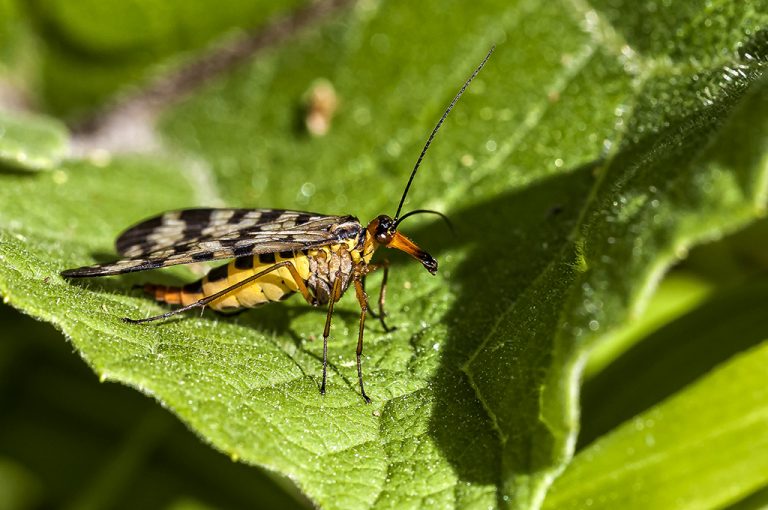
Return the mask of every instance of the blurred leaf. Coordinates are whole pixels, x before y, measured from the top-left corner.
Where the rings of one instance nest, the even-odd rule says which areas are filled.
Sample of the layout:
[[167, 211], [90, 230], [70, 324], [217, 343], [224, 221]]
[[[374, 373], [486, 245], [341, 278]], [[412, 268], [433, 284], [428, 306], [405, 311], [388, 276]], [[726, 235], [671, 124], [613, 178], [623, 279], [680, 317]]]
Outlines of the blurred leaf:
[[17, 7], [14, 0], [0, 0], [0, 71], [4, 71], [4, 67], [8, 65], [13, 59], [13, 55], [15, 48], [15, 41], [17, 34], [17, 26], [20, 22], [20, 18]]
[[674, 271], [666, 276], [654, 293], [642, 315], [622, 328], [614, 335], [606, 335], [591, 351], [582, 375], [587, 381], [613, 363], [617, 357], [658, 329], [698, 306], [712, 294], [715, 286], [698, 275], [690, 272]]
[[[291, 477], [317, 504], [328, 508], [537, 506], [548, 485], [570, 460], [577, 432], [578, 375], [590, 348], [637, 316], [661, 274], [690, 244], [721, 235], [753, 220], [764, 208], [768, 105], [763, 74], [768, 47], [765, 10], [743, 2], [690, 2], [647, 13], [645, 4], [611, 2], [591, 8], [578, 1], [508, 3], [491, 0], [480, 3], [360, 3], [333, 21], [301, 34], [167, 111], [161, 127], [169, 143], [188, 159], [116, 159], [104, 167], [76, 161], [47, 176], [0, 175], [0, 290], [10, 303], [59, 326], [101, 377], [126, 383], [156, 397], [219, 450]], [[364, 367], [373, 406], [364, 406], [358, 392], [354, 362], [358, 311], [353, 297], [340, 302], [332, 331], [330, 385], [324, 398], [319, 391], [322, 316], [298, 302], [269, 306], [229, 320], [208, 315], [141, 327], [124, 324], [120, 316], [143, 317], [163, 309], [126, 290], [145, 276], [68, 284], [55, 275], [62, 269], [108, 258], [115, 233], [133, 222], [164, 209], [222, 201], [232, 205], [300, 208], [336, 214], [354, 211], [364, 220], [394, 210], [409, 168], [430, 129], [463, 80], [495, 41], [498, 49], [439, 134], [410, 193], [407, 208], [427, 207], [450, 212], [460, 234], [451, 238], [438, 223], [403, 226], [418, 243], [439, 256], [442, 271], [437, 278], [396, 254], [387, 301], [395, 332], [386, 335], [373, 320], [367, 328]], [[298, 123], [302, 95], [317, 78], [326, 78], [337, 92], [341, 106], [327, 137], [308, 138]], [[191, 278], [179, 270], [165, 279]]]
[[21, 466], [11, 460], [0, 457], [0, 510], [17, 510], [29, 508], [35, 508], [39, 503], [40, 484], [33, 473]]
[[128, 85], [148, 77], [153, 66], [171, 57], [184, 58], [183, 52], [198, 51], [217, 36], [257, 28], [275, 15], [288, 13], [307, 2], [303, 0], [262, 1], [244, 0], [229, 0], [223, 9], [205, 0], [127, 0], [116, 2], [85, 0], [74, 2], [63, 0], [31, 0], [23, 3], [24, 10], [38, 28], [47, 51], [43, 72], [44, 76], [42, 95], [45, 103], [53, 112], [69, 116], [91, 109], [119, 89], [125, 92]]
[[168, 510], [213, 510], [214, 507], [209, 506], [202, 503], [198, 501], [187, 499], [176, 501], [167, 507]]
[[[644, 338], [603, 370], [585, 383], [582, 398], [582, 428], [579, 438], [580, 444], [588, 444], [627, 420], [680, 391], [722, 362], [737, 353], [748, 349], [768, 338], [768, 326], [765, 320], [765, 303], [768, 299], [768, 277], [762, 275], [731, 288], [719, 290], [707, 299]], [[768, 384], [768, 374], [764, 371], [754, 375], [754, 382]]]
[[48, 117], [4, 113], [0, 110], [0, 163], [14, 167], [29, 170], [46, 170], [57, 166], [69, 151], [69, 137], [66, 128], [59, 122]]
[[19, 510], [23, 508], [160, 508], [183, 497], [220, 508], [302, 508], [301, 504], [261, 471], [234, 462], [205, 445], [170, 414], [142, 395], [121, 385], [100, 383], [93, 374], [72, 352], [71, 345], [61, 341], [61, 335], [53, 328], [0, 305], [0, 329], [3, 333], [0, 349], [0, 407], [3, 411], [0, 427], [0, 508]]
[[[764, 343], [737, 356], [668, 400], [628, 422], [576, 455], [571, 464], [554, 484], [545, 501], [544, 509], [617, 508], [635, 509], [658, 508], [676, 509], [721, 508], [768, 484], [768, 456], [762, 454], [768, 446], [768, 388], [765, 368], [768, 363], [768, 343]], [[720, 335], [721, 341], [728, 341], [731, 335]]]

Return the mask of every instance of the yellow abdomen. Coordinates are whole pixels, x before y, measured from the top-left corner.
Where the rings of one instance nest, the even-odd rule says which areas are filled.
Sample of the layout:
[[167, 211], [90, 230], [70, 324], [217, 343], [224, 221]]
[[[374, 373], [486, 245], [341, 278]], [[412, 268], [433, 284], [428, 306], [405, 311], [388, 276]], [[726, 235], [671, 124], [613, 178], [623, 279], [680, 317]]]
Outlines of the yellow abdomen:
[[[170, 287], [151, 285], [145, 285], [145, 291], [153, 295], [157, 301], [185, 306], [221, 291], [280, 262], [288, 260], [292, 262], [302, 279], [306, 281], [309, 277], [309, 262], [306, 254], [301, 252], [282, 252], [256, 255], [234, 259], [225, 265], [214, 268], [202, 279], [182, 287]], [[208, 305], [215, 310], [226, 311], [241, 308], [252, 308], [268, 302], [284, 300], [299, 289], [287, 267], [281, 267], [230, 293], [213, 301]]]

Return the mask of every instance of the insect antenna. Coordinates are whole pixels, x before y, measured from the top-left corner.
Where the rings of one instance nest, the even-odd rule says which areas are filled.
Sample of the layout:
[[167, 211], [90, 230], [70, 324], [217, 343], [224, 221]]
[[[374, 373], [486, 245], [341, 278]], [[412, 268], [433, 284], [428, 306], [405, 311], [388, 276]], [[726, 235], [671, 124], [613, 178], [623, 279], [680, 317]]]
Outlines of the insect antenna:
[[398, 225], [403, 222], [407, 218], [416, 214], [427, 213], [436, 215], [441, 217], [445, 222], [452, 234], [455, 234], [455, 230], [451, 221], [446, 215], [440, 212], [434, 210], [420, 209], [416, 209], [418, 210], [413, 210], [405, 214], [397, 220], [394, 224], [394, 228], [397, 229]]
[[432, 131], [425, 144], [418, 158], [410, 176], [399, 204], [394, 219], [397, 225], [400, 213], [410, 187], [418, 169], [427, 151], [437, 132], [456, 103], [472, 81], [484, 66], [487, 61], [495, 49], [493, 45], [490, 50], [483, 60], [466, 81], [453, 99]]

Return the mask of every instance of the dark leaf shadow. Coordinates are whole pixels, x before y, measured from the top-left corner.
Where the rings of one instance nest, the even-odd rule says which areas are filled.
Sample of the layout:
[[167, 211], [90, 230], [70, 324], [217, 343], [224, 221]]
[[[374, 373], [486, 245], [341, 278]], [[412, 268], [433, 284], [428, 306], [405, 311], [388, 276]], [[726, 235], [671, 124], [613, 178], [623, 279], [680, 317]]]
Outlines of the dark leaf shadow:
[[[479, 400], [462, 367], [481, 344], [499, 317], [551, 262], [559, 256], [564, 246], [571, 242], [571, 234], [590, 189], [594, 184], [594, 172], [601, 162], [595, 161], [584, 165], [567, 174], [562, 174], [536, 183], [519, 191], [503, 193], [492, 200], [453, 214], [457, 229], [457, 237], [442, 235], [442, 225], [433, 224], [413, 236], [436, 253], [461, 245], [469, 246], [470, 252], [458, 267], [450, 268], [450, 281], [458, 285], [457, 302], [445, 315], [450, 332], [441, 349], [442, 358], [431, 385], [435, 392], [435, 402], [430, 421], [430, 433], [463, 482], [498, 485], [501, 468], [501, 445], [493, 423]], [[530, 392], [530, 384], [538, 378], [532, 373], [529, 378], [498, 382], [520, 386], [521, 423], [537, 423], [539, 398]], [[539, 369], [532, 359], [530, 366], [532, 372]], [[547, 349], [539, 347], [537, 353]]]
[[4, 176], [23, 177], [39, 177], [40, 173], [45, 173], [45, 171], [26, 168], [20, 165], [16, 166], [9, 161], [0, 162], [0, 177]]

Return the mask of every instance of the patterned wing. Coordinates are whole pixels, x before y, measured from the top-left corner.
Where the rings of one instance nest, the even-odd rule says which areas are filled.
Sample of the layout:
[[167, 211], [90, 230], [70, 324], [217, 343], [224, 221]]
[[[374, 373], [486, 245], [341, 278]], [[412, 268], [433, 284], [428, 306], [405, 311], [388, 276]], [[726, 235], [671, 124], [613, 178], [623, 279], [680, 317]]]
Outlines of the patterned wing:
[[321, 220], [330, 216], [313, 213], [275, 209], [187, 209], [167, 212], [159, 216], [148, 219], [130, 228], [121, 234], [116, 241], [116, 248], [119, 255], [129, 258], [134, 258], [178, 245], [217, 239], [227, 235], [239, 232], [243, 233], [259, 231], [280, 231]]
[[241, 257], [253, 254], [300, 250], [328, 245], [360, 234], [364, 229], [357, 219], [351, 216], [330, 216], [307, 212], [269, 209], [191, 209], [169, 212], [142, 222], [124, 232], [116, 241], [117, 250], [124, 258], [115, 262], [83, 267], [62, 272], [64, 277], [88, 277], [112, 275], [204, 261]]

